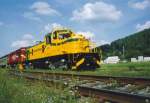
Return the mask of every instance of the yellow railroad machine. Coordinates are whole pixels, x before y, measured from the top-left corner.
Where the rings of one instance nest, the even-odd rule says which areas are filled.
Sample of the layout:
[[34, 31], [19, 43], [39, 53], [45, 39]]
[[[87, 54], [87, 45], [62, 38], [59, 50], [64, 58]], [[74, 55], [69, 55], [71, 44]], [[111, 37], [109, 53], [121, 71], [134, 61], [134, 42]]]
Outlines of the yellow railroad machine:
[[28, 53], [27, 57], [28, 63], [29, 65], [34, 67], [35, 68], [49, 68], [54, 69], [58, 68], [71, 69], [94, 69], [100, 66], [100, 57], [98, 53], [95, 53], [90, 50], [90, 41], [83, 36], [82, 35], [78, 35], [74, 33], [70, 30], [65, 28], [55, 28], [52, 32], [47, 34], [44, 39], [44, 41], [27, 49]]

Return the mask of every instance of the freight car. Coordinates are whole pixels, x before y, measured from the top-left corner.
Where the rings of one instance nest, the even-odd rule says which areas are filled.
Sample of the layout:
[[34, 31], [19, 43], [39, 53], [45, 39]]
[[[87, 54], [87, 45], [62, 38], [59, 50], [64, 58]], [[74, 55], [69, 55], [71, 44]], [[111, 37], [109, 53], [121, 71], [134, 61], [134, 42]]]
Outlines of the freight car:
[[6, 68], [7, 66], [7, 55], [6, 55], [0, 58], [0, 67], [2, 68]]
[[94, 52], [91, 51], [91, 46], [90, 48], [91, 42], [83, 36], [81, 35], [76, 34], [70, 30], [65, 28], [58, 28], [53, 30], [51, 31], [53, 32], [48, 33], [45, 37], [43, 42], [41, 42], [38, 44], [31, 47], [27, 48], [27, 61], [30, 66], [34, 68], [49, 68], [53, 69], [60, 68], [76, 70], [79, 69], [94, 69], [99, 67], [100, 65], [100, 56], [98, 53]]
[[25, 68], [26, 54], [26, 48], [24, 47], [19, 49], [15, 51], [14, 51], [9, 54], [8, 55], [7, 59], [8, 57], [8, 61], [7, 62], [9, 63], [7, 63], [10, 68], [15, 68], [19, 66], [20, 70], [22, 67], [22, 70], [24, 66]]

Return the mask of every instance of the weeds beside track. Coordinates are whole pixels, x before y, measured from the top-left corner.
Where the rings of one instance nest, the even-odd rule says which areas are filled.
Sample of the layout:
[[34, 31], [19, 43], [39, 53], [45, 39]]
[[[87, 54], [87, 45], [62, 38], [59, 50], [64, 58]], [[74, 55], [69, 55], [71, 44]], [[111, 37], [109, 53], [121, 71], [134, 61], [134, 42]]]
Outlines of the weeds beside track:
[[[20, 75], [18, 71], [16, 72], [10, 71], [16, 75], [22, 76], [27, 78], [30, 79], [42, 80], [48, 82], [60, 82], [73, 88], [75, 87], [79, 94], [85, 96], [95, 97], [96, 98], [101, 99], [101, 101], [109, 101], [119, 103], [135, 103], [135, 102], [132, 101], [136, 101], [136, 103], [148, 103], [150, 102], [150, 79], [148, 78], [133, 78], [125, 77], [101, 76], [83, 75], [72, 74], [56, 73], [35, 72], [31, 72], [27, 71], [21, 74]], [[144, 89], [148, 90], [144, 93], [141, 93], [141, 90], [145, 91], [144, 90]], [[70, 84], [72, 83], [73, 80], [74, 82], [74, 84]], [[71, 85], [73, 86], [70, 86]], [[117, 89], [118, 88], [120, 89]]]

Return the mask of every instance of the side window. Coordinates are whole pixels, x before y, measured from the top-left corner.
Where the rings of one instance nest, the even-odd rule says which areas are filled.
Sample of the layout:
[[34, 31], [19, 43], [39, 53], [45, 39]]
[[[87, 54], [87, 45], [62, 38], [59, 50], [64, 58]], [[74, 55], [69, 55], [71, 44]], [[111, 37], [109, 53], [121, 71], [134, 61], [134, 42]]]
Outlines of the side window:
[[43, 46], [42, 44], [42, 54], [44, 52], [45, 48], [44, 44]]
[[50, 44], [51, 42], [51, 37], [50, 36], [46, 36], [46, 44]]
[[32, 50], [32, 56], [33, 54], [33, 48]]
[[53, 39], [57, 39], [57, 33], [55, 31], [53, 34]]
[[72, 36], [68, 33], [67, 33], [63, 36], [66, 38], [68, 38]]

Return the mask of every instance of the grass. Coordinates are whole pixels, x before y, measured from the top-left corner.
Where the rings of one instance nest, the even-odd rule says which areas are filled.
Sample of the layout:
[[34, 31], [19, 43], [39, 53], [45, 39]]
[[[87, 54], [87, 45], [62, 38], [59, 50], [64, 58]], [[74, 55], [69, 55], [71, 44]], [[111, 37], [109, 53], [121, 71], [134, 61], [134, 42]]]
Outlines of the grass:
[[46, 84], [42, 82], [31, 82], [27, 81], [23, 78], [13, 78], [9, 76], [6, 70], [2, 69], [0, 69], [0, 103], [87, 103], [94, 102], [94, 99], [88, 98], [84, 99], [78, 98], [72, 93], [68, 87], [64, 88], [62, 88], [62, 85], [57, 85], [57, 87], [54, 85], [50, 87], [46, 86]]
[[[79, 74], [95, 75], [110, 76], [121, 76], [136, 77], [146, 77], [150, 78], [150, 62], [138, 62], [134, 63], [128, 62], [129, 63], [125, 63], [111, 64], [102, 64], [101, 67], [94, 71], [67, 71], [57, 70], [53, 71], [49, 70], [36, 69], [35, 71], [53, 72], [55, 72], [60, 73], [58, 72], [64, 73]], [[27, 71], [34, 71], [29, 69], [28, 69]]]
[[101, 75], [112, 76], [121, 76], [136, 77], [150, 77], [150, 62], [143, 62], [139, 63], [127, 63], [111, 64], [104, 64], [101, 66], [103, 67], [94, 72], [93, 73], [97, 75]]

